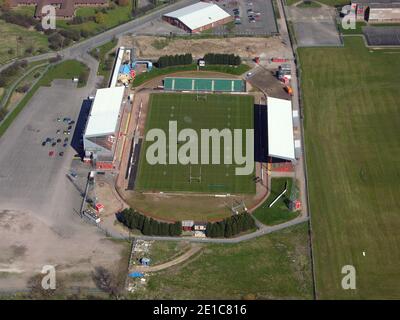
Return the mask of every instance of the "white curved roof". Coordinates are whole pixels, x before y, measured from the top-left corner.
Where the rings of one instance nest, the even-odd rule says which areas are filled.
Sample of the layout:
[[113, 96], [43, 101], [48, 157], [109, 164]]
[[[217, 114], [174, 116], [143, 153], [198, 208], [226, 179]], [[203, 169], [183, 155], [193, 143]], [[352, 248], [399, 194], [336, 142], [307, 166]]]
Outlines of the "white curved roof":
[[196, 29], [214, 22], [221, 20], [230, 16], [229, 14], [217, 5], [212, 3], [202, 2], [197, 3], [172, 12], [163, 15], [165, 16], [178, 19], [179, 20], [192, 30]]
[[110, 88], [98, 89], [92, 106], [87, 125], [85, 133], [85, 136], [93, 136], [109, 134], [115, 132], [118, 121], [119, 113], [121, 108], [121, 104], [123, 99], [125, 87], [116, 87]]
[[268, 148], [269, 156], [275, 157], [288, 160], [295, 160], [294, 141], [292, 111], [291, 101], [269, 97], [267, 98], [268, 130]]

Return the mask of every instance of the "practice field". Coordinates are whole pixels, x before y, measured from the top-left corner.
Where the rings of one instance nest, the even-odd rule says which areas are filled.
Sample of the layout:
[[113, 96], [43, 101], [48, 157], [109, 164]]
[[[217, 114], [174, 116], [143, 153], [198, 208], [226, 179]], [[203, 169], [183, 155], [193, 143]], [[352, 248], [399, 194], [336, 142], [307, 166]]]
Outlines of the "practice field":
[[[151, 129], [155, 128], [162, 129], [167, 135], [167, 148], [171, 147], [168, 143], [169, 121], [176, 121], [178, 134], [182, 129], [190, 128], [196, 131], [199, 141], [198, 159], [201, 159], [201, 141], [200, 129], [232, 129], [243, 129], [242, 134], [243, 139], [242, 148], [245, 154], [245, 129], [253, 129], [253, 116], [254, 98], [250, 96], [229, 95], [181, 94], [164, 93], [160, 94], [152, 94], [150, 98], [149, 112], [146, 125], [146, 133]], [[195, 164], [189, 165], [171, 164], [167, 155], [167, 165], [161, 164], [152, 165], [147, 162], [146, 155], [148, 148], [155, 143], [151, 141], [144, 142], [140, 156], [139, 171], [136, 183], [136, 190], [167, 191], [181, 191], [215, 193], [255, 193], [255, 184], [252, 179], [253, 173], [249, 175], [236, 175], [234, 169], [245, 166], [235, 164], [235, 157], [232, 157], [233, 164], [224, 164], [223, 139], [221, 139], [220, 152], [220, 164]], [[187, 143], [180, 142], [176, 145], [178, 150]], [[212, 151], [210, 142], [210, 155]]]
[[[399, 138], [400, 118], [400, 97], [398, 88], [400, 81], [400, 50], [367, 50], [361, 37], [345, 38], [345, 48], [314, 48], [300, 49], [300, 60], [302, 67], [302, 82], [305, 116], [305, 145], [307, 154], [310, 206], [312, 219], [313, 239], [318, 298], [325, 299], [341, 298], [348, 299], [400, 299], [400, 232], [399, 182], [400, 176], [400, 142]], [[356, 290], [343, 290], [341, 286], [343, 275], [341, 271], [344, 265], [353, 265], [356, 269]]]

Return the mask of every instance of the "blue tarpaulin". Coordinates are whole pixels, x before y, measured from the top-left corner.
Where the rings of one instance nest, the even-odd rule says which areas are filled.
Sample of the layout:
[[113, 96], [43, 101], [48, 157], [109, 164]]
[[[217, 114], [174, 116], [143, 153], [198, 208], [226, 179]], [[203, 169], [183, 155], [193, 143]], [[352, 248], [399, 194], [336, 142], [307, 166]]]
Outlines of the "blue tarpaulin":
[[128, 64], [124, 64], [126, 65], [121, 66], [120, 72], [123, 74], [129, 74], [131, 69], [130, 68]]
[[143, 277], [145, 275], [139, 272], [134, 272], [127, 275], [130, 277], [135, 278]]

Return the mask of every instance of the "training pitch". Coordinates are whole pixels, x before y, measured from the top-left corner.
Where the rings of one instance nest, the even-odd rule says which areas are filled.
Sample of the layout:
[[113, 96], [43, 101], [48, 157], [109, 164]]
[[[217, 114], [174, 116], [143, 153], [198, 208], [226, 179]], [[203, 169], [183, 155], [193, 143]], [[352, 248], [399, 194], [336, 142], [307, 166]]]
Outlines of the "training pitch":
[[[169, 121], [176, 121], [178, 134], [182, 129], [189, 128], [195, 130], [199, 138], [199, 162], [201, 157], [200, 129], [232, 129], [242, 129], [243, 145], [242, 143], [243, 154], [245, 154], [245, 129], [253, 129], [253, 112], [254, 100], [253, 96], [212, 94], [177, 94], [163, 93], [150, 95], [149, 110], [145, 133], [154, 128], [162, 129], [167, 134], [167, 154], [170, 147], [168, 139]], [[180, 191], [210, 193], [255, 193], [256, 186], [253, 180], [254, 171], [248, 175], [235, 175], [235, 169], [244, 165], [236, 165], [233, 156], [233, 164], [224, 164], [223, 139], [221, 139], [220, 152], [221, 164], [171, 164], [167, 156], [167, 164], [149, 164], [146, 158], [146, 153], [149, 147], [155, 143], [151, 141], [145, 141], [140, 156], [139, 171], [136, 183], [136, 191]], [[178, 151], [186, 142], [175, 142]], [[210, 142], [210, 150], [212, 150]]]
[[[400, 279], [399, 266], [400, 262], [399, 203], [399, 172], [400, 146], [399, 142], [400, 112], [400, 100], [398, 86], [400, 82], [400, 67], [399, 50], [368, 50], [361, 37], [345, 38], [345, 48], [306, 48], [300, 50], [300, 59], [302, 66], [302, 82], [305, 116], [305, 131], [310, 203], [317, 287], [317, 297], [323, 299], [385, 299], [400, 299]], [[356, 270], [356, 290], [344, 290], [340, 284], [344, 275], [340, 272], [345, 265], [353, 265]]]

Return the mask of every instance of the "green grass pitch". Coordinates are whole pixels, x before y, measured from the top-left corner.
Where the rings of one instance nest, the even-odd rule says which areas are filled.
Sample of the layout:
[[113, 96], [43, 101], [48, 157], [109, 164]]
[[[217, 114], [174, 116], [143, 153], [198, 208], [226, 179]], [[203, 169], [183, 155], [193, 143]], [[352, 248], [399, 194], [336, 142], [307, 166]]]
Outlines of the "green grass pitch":
[[[400, 117], [400, 50], [370, 50], [365, 47], [362, 37], [345, 38], [345, 48], [300, 48], [300, 60], [302, 67], [302, 83], [305, 117], [305, 144], [306, 148], [316, 276], [317, 280], [317, 296], [321, 299], [400, 299], [400, 231], [400, 144], [399, 139]], [[353, 265], [356, 270], [356, 290], [343, 290], [341, 286], [343, 275], [341, 271], [344, 265]]]
[[[178, 131], [187, 128], [195, 129], [200, 139], [200, 129], [243, 129], [243, 137], [245, 129], [253, 129], [253, 110], [254, 100], [253, 96], [212, 94], [203, 95], [191, 94], [162, 93], [150, 95], [149, 110], [146, 126], [146, 133], [153, 128], [161, 128], [168, 134], [169, 121], [177, 121]], [[246, 176], [235, 175], [236, 164], [227, 165], [223, 164], [199, 164], [193, 165], [171, 164], [164, 165], [160, 164], [150, 165], [146, 160], [146, 150], [153, 142], [144, 141], [141, 151], [138, 176], [136, 182], [136, 190], [201, 192], [208, 193], [255, 193], [255, 184], [252, 179], [254, 174]], [[200, 167], [201, 169], [201, 181], [194, 180], [190, 181], [190, 169], [192, 177], [200, 177]], [[223, 154], [221, 150], [221, 159], [223, 159]], [[199, 148], [199, 158], [201, 152]], [[223, 145], [221, 140], [221, 149]]]

